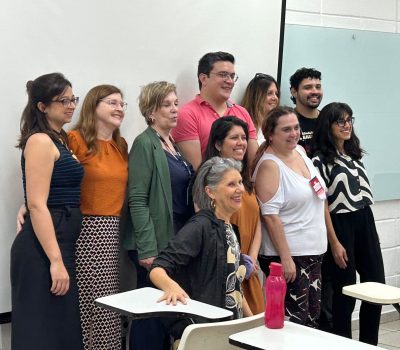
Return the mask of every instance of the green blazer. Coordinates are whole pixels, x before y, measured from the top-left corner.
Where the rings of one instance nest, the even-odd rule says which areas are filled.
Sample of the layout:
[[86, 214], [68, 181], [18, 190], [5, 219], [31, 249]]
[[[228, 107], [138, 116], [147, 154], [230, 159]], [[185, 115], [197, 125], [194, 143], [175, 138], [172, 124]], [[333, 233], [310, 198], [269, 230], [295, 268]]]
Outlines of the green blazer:
[[145, 131], [136, 137], [129, 154], [129, 171], [127, 191], [127, 197], [125, 203], [125, 212], [122, 218], [122, 223], [123, 245], [126, 250], [137, 250], [139, 259], [144, 259], [150, 257], [157, 256], [161, 250], [167, 246], [169, 240], [173, 235], [173, 215], [171, 181], [167, 159], [158, 137], [149, 126]]

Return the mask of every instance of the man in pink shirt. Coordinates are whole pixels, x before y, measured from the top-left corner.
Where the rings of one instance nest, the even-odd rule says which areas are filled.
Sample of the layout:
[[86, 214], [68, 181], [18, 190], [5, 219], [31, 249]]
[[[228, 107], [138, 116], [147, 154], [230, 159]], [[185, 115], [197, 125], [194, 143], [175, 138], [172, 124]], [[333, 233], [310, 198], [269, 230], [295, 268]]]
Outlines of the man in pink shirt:
[[248, 123], [249, 129], [248, 155], [250, 163], [253, 159], [258, 147], [256, 131], [250, 116], [245, 108], [235, 104], [230, 100], [230, 96], [238, 77], [235, 72], [234, 67], [235, 60], [233, 55], [223, 52], [212, 52], [205, 55], [200, 59], [197, 73], [200, 91], [200, 94], [196, 96], [194, 100], [190, 101], [179, 110], [177, 127], [172, 130], [172, 134], [185, 158], [192, 164], [195, 169], [201, 164], [206, 148], [212, 123], [218, 118], [226, 116], [235, 116], [243, 120]]

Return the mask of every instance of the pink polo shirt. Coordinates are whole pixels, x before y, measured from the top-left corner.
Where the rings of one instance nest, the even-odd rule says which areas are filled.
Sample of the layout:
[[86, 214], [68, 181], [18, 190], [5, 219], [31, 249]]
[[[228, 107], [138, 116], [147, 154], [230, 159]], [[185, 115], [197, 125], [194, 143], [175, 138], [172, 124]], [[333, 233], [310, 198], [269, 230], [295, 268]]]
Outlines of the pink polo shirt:
[[[189, 102], [179, 109], [177, 126], [172, 131], [172, 135], [177, 143], [184, 141], [195, 140], [200, 140], [202, 157], [204, 158], [211, 128], [213, 122], [220, 117], [213, 107], [198, 94], [193, 100]], [[245, 121], [248, 125], [250, 139], [257, 139], [256, 130], [249, 114], [246, 109], [229, 101], [226, 102], [228, 107], [223, 116], [235, 116]]]

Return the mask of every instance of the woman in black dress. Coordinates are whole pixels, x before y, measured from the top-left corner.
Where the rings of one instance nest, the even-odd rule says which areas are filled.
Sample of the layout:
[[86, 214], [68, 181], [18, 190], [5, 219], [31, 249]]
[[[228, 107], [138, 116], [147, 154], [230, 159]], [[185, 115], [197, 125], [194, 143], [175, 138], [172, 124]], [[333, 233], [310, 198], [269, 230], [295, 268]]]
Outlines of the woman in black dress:
[[80, 186], [83, 175], [83, 168], [67, 147], [67, 137], [62, 127], [70, 121], [79, 99], [73, 95], [71, 84], [61, 73], [52, 73], [40, 77], [27, 83], [28, 101], [21, 118], [21, 134], [17, 145], [22, 151], [21, 162], [25, 200], [25, 204], [28, 210], [22, 229], [16, 237], [11, 249], [12, 326], [12, 349], [69, 350], [82, 350], [82, 340], [79, 316], [77, 287], [75, 277], [75, 243], [80, 231], [81, 223], [81, 214], [79, 209], [80, 195]]

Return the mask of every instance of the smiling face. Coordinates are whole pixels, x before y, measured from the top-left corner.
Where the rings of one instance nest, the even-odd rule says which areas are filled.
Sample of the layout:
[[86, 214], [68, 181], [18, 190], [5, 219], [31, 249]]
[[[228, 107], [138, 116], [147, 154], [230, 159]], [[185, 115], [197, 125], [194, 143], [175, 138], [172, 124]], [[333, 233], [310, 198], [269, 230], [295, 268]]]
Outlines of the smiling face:
[[305, 108], [317, 109], [320, 104], [322, 100], [323, 96], [323, 92], [321, 83], [320, 79], [310, 78], [305, 78], [300, 83], [297, 91], [292, 88], [291, 91], [292, 95], [296, 98], [296, 106], [302, 106]]
[[245, 153], [247, 149], [247, 143], [246, 136], [245, 132], [242, 127], [234, 124], [221, 144], [216, 144], [215, 146], [217, 150], [219, 150], [221, 157], [227, 158], [231, 158], [239, 161], [243, 160]]
[[69, 103], [68, 107], [64, 107], [63, 101], [68, 100], [73, 100], [74, 98], [72, 87], [68, 86], [60, 95], [56, 96], [50, 104], [46, 106], [41, 102], [38, 103], [38, 107], [45, 115], [51, 128], [57, 131], [60, 131], [64, 124], [71, 122], [71, 121], [76, 105], [75, 103]]
[[270, 142], [272, 147], [278, 151], [283, 152], [295, 149], [299, 140], [300, 134], [300, 128], [297, 116], [292, 113], [283, 115], [279, 118], [276, 126], [273, 132], [270, 136]]
[[230, 77], [226, 78], [223, 78], [217, 74], [226, 73], [230, 75], [235, 73], [234, 65], [228, 61], [218, 61], [214, 63], [213, 67], [208, 76], [205, 74], [200, 74], [199, 78], [202, 83], [201, 94], [204, 98], [209, 99], [213, 101], [220, 102], [224, 102], [229, 99], [233, 89], [235, 82]]
[[341, 123], [339, 122], [344, 122], [344, 126], [339, 126], [337, 122], [336, 121], [331, 124], [331, 128], [332, 136], [334, 137], [336, 145], [340, 148], [344, 143], [344, 141], [348, 140], [351, 138], [352, 132], [352, 119], [348, 114], [344, 114], [343, 116], [338, 119], [339, 124]]
[[96, 115], [97, 117], [96, 124], [105, 127], [112, 130], [119, 128], [124, 118], [125, 113], [122, 107], [123, 101], [122, 97], [120, 93], [113, 93], [101, 99], [98, 104], [96, 108]]
[[279, 105], [279, 92], [277, 87], [275, 83], [271, 83], [268, 89], [264, 99], [264, 111], [265, 115], [269, 113], [271, 110]]
[[244, 187], [242, 182], [242, 178], [239, 172], [235, 169], [231, 169], [226, 171], [224, 175], [214, 190], [206, 187], [206, 191], [209, 197], [215, 201], [215, 213], [218, 218], [227, 220], [228, 221], [232, 214], [236, 212], [241, 206], [242, 196], [244, 192]]
[[154, 111], [151, 115], [153, 121], [153, 125], [156, 129], [161, 130], [168, 132], [177, 125], [178, 101], [177, 96], [175, 92], [170, 92], [164, 99], [159, 109]]

